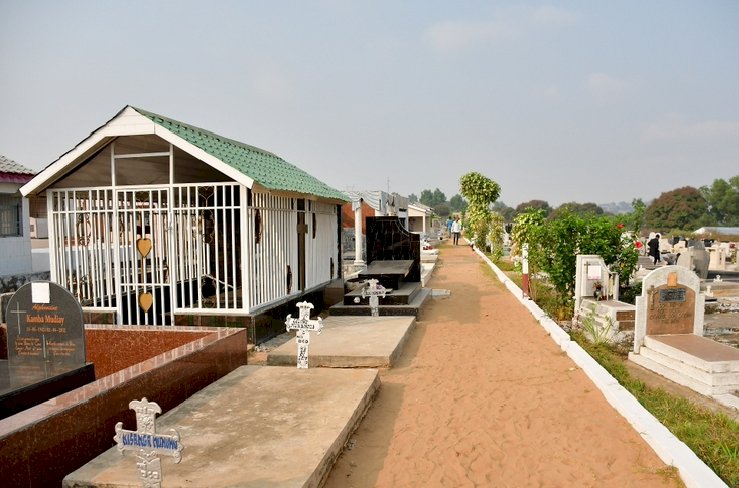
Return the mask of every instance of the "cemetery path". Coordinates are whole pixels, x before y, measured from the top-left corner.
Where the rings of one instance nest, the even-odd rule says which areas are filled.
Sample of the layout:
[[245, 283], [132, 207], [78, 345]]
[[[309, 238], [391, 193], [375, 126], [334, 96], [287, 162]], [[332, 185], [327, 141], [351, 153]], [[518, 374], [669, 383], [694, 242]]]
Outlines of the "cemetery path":
[[612, 408], [591, 381], [560, 349], [469, 247], [444, 245], [429, 287], [452, 290], [449, 298], [436, 298], [427, 304], [396, 368], [381, 372], [382, 385], [378, 396], [327, 480], [327, 488], [398, 487], [637, 487], [682, 486], [676, 474], [662, 463], [630, 425]]

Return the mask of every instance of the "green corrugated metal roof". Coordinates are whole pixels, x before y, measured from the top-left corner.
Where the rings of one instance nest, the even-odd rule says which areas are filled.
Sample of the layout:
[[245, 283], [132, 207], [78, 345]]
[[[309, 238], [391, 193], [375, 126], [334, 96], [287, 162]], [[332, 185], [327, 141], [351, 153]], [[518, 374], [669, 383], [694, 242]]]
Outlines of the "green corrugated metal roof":
[[132, 106], [136, 111], [219, 160], [239, 171], [267, 189], [295, 192], [344, 201], [350, 201], [344, 193], [325, 184], [309, 174], [279, 157], [267, 151], [236, 141], [223, 137], [209, 131], [143, 110]]

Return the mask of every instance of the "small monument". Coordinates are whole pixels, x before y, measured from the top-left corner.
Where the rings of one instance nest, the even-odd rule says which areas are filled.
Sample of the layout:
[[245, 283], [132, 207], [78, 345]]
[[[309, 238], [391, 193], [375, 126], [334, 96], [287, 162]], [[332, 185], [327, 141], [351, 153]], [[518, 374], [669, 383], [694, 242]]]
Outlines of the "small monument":
[[181, 452], [183, 448], [178, 432], [170, 428], [171, 435], [156, 434], [156, 415], [162, 413], [159, 405], [144, 398], [139, 401], [135, 400], [129, 403], [129, 408], [136, 412], [137, 430], [133, 431], [123, 429], [123, 424], [119, 421], [115, 427], [116, 435], [113, 437], [122, 456], [127, 451], [135, 451], [138, 458], [136, 465], [144, 488], [161, 488], [162, 474], [160, 455], [172, 457], [175, 463], [181, 462]]
[[94, 366], [85, 362], [85, 333], [81, 306], [71, 293], [57, 284], [49, 282], [33, 282], [22, 285], [9, 300], [6, 313], [7, 321], [7, 338], [8, 360], [0, 362], [0, 418], [6, 417], [90, 382], [94, 380]]
[[289, 314], [285, 322], [287, 331], [296, 330], [297, 356], [297, 369], [308, 369], [308, 354], [310, 339], [309, 332], [314, 331], [320, 334], [323, 328], [322, 321], [320, 317], [314, 320], [310, 320], [310, 311], [315, 307], [311, 303], [304, 301], [296, 304], [300, 311], [298, 318], [293, 318]]
[[382, 286], [377, 279], [370, 279], [366, 281], [366, 286], [362, 288], [361, 294], [362, 298], [369, 297], [369, 303], [372, 317], [379, 317], [379, 298], [384, 298], [388, 292], [393, 290]]
[[48, 282], [31, 282], [18, 289], [8, 303], [7, 316], [8, 360], [29, 360], [39, 362], [50, 362], [58, 364], [81, 365], [85, 363], [85, 351], [83, 317], [81, 306], [70, 292], [58, 285]]
[[705, 296], [700, 293], [700, 280], [696, 274], [683, 267], [673, 265], [656, 269], [644, 278], [642, 285], [642, 295], [636, 298], [636, 318], [634, 344], [634, 352], [639, 353], [640, 347], [644, 344], [644, 336], [652, 336], [674, 334], [693, 334], [697, 336], [703, 336], [703, 323], [705, 303]]
[[629, 352], [629, 360], [703, 394], [708, 395], [731, 408], [739, 408], [739, 399], [732, 393], [739, 389], [739, 349], [703, 337], [703, 325], [705, 296], [700, 291], [700, 280], [697, 274], [677, 264], [655, 269], [644, 278], [642, 293], [636, 300], [636, 325], [633, 352]]

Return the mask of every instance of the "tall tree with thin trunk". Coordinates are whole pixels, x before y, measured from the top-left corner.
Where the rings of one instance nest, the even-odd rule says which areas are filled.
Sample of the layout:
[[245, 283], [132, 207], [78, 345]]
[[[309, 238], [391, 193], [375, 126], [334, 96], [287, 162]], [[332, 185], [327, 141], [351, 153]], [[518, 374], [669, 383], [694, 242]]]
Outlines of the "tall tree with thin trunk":
[[469, 203], [465, 217], [467, 230], [471, 233], [474, 244], [479, 248], [484, 250], [490, 229], [492, 218], [490, 206], [496, 201], [500, 194], [500, 185], [494, 181], [477, 172], [471, 172], [464, 175], [460, 178], [460, 193]]

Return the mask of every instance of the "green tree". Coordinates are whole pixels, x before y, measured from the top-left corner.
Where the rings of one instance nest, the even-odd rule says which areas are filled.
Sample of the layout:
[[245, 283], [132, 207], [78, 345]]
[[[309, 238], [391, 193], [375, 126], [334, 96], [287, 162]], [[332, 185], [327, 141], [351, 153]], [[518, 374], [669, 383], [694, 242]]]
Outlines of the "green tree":
[[514, 252], [519, 253], [524, 243], [528, 243], [529, 255], [529, 265], [532, 276], [538, 271], [545, 273], [547, 281], [554, 287], [560, 307], [568, 306], [574, 292], [576, 269], [576, 255], [581, 254], [599, 254], [612, 271], [618, 273], [622, 282], [626, 282], [634, 272], [638, 259], [633, 237], [623, 232], [623, 226], [613, 218], [606, 216], [597, 216], [593, 214], [578, 215], [565, 209], [554, 219], [544, 219], [543, 210], [532, 209], [517, 216], [512, 236], [515, 246]]
[[418, 201], [422, 204], [427, 206], [432, 207], [433, 198], [433, 194], [432, 190], [424, 189], [421, 193]]
[[488, 240], [490, 243], [490, 251], [491, 257], [494, 262], [498, 262], [502, 258], [504, 250], [504, 224], [505, 224], [503, 216], [499, 212], [491, 211], [490, 227], [488, 235]]
[[645, 222], [647, 227], [651, 229], [666, 232], [673, 230], [681, 230], [692, 231], [705, 224], [708, 213], [708, 205], [705, 198], [701, 194], [699, 190], [693, 187], [687, 186], [663, 193], [648, 206], [645, 213]]
[[[543, 259], [544, 246], [539, 245], [546, 216], [543, 209], [529, 208], [515, 216], [511, 234], [511, 254], [516, 261], [518, 270], [521, 271], [520, 265], [523, 255], [524, 246], [528, 246], [528, 254], [529, 272], [530, 276], [536, 276], [540, 270], [538, 265]], [[529, 290], [532, 294], [532, 298], [536, 299], [536, 288]]]
[[504, 203], [499, 201], [495, 201], [493, 205], [492, 210], [501, 214], [505, 222], [512, 222], [515, 216], [516, 212], [514, 208], [508, 206]]
[[414, 203], [418, 202], [419, 201], [417, 196], [413, 193], [412, 193], [408, 196], [409, 202]]
[[422, 191], [418, 201], [423, 204], [432, 208], [439, 204], [446, 202], [446, 198], [443, 192], [438, 188], [434, 190], [426, 189]]
[[700, 188], [700, 192], [706, 201], [708, 206], [708, 213], [714, 223], [719, 226], [739, 226], [739, 175], [729, 178], [728, 182], [722, 179], [717, 179], [709, 186], [704, 186]]
[[464, 213], [468, 207], [467, 203], [461, 195], [456, 194], [450, 199], [449, 203], [451, 211], [454, 212]]
[[438, 187], [434, 190], [433, 195], [433, 199], [434, 205], [436, 205], [447, 202], [447, 200], [445, 195]]
[[544, 210], [546, 217], [551, 213], [552, 209], [549, 204], [549, 203], [543, 200], [529, 200], [531, 201], [524, 202], [518, 205], [515, 209], [517, 214], [523, 213], [530, 208], [535, 209], [539, 209]]
[[591, 202], [586, 203], [570, 202], [562, 204], [551, 212], [548, 217], [549, 219], [557, 218], [562, 212], [567, 211], [579, 215], [588, 215], [586, 214], [600, 215], [604, 214], [603, 209], [596, 204]]
[[622, 216], [622, 218], [628, 230], [634, 233], [637, 238], [640, 235], [641, 229], [644, 223], [644, 218], [646, 210], [646, 205], [641, 198], [632, 199], [632, 211]]
[[491, 221], [491, 212], [490, 207], [492, 203], [496, 201], [500, 193], [500, 185], [496, 182], [476, 172], [471, 172], [464, 175], [460, 178], [460, 193], [466, 199], [469, 204], [465, 217], [467, 222], [467, 227], [471, 232], [474, 244], [481, 249], [485, 249], [486, 243], [486, 239], [489, 233]]
[[451, 210], [449, 205], [445, 202], [444, 202], [434, 206], [433, 209], [435, 214], [441, 216], [441, 217], [445, 217], [451, 214]]

